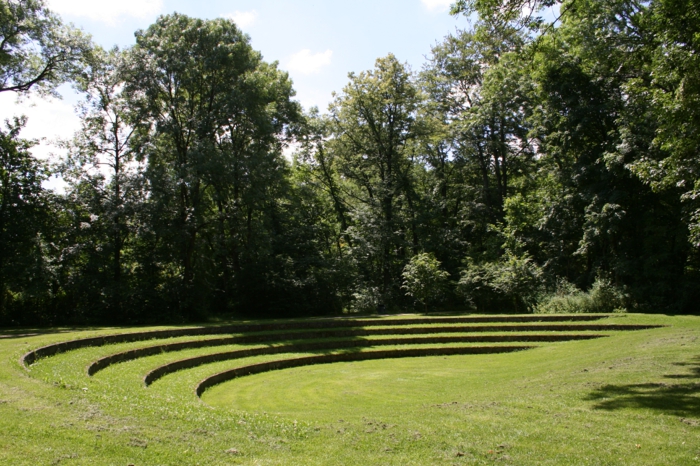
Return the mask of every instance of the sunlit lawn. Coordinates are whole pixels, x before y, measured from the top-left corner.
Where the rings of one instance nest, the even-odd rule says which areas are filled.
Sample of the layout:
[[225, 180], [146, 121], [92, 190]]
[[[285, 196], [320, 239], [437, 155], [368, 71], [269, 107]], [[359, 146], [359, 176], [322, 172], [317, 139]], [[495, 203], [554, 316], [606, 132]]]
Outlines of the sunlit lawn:
[[140, 342], [77, 350], [39, 361], [28, 373], [17, 360], [25, 351], [48, 343], [83, 336], [77, 332], [0, 339], [0, 464], [210, 465], [243, 464], [325, 465], [538, 464], [603, 464], [676, 465], [700, 463], [700, 318], [629, 315], [609, 319], [606, 323], [652, 323], [669, 325], [665, 328], [613, 334], [597, 340], [539, 344], [537, 349], [505, 354], [412, 358], [309, 366], [245, 377], [211, 388], [200, 401], [194, 394], [194, 386], [206, 376], [236, 365], [274, 359], [279, 355], [216, 363], [169, 375], [145, 389], [141, 377], [156, 366], [185, 357], [236, 348], [222, 347], [166, 353], [112, 366], [89, 378], [84, 374], [87, 364], [101, 356], [153, 343]]

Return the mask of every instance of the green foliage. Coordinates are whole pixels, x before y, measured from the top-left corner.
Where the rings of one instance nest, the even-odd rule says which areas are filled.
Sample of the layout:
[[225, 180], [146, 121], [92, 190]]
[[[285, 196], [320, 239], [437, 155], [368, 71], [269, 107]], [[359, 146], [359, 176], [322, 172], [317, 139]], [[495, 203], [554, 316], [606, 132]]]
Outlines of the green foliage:
[[346, 180], [343, 184], [346, 192], [345, 205], [349, 207], [349, 217], [353, 223], [346, 228], [352, 244], [351, 251], [360, 273], [360, 280], [380, 289], [381, 294], [390, 302], [400, 296], [400, 274], [406, 262], [406, 248], [417, 248], [416, 206], [414, 201], [411, 145], [421, 131], [416, 121], [416, 114], [421, 98], [410, 71], [393, 56], [389, 55], [376, 61], [375, 70], [349, 75], [350, 82], [330, 107], [330, 130], [333, 137], [328, 144], [338, 174]]
[[354, 313], [375, 313], [382, 310], [382, 306], [385, 306], [381, 291], [378, 287], [376, 287], [362, 283], [356, 285], [351, 295], [351, 300], [349, 304], [349, 310]]
[[[638, 156], [628, 162], [628, 167], [644, 182], [658, 192], [678, 191], [684, 203], [686, 218], [690, 231], [690, 240], [696, 250], [700, 247], [700, 214], [698, 174], [698, 149], [700, 142], [697, 129], [700, 125], [700, 82], [697, 71], [700, 66], [700, 15], [697, 2], [692, 0], [662, 0], [652, 3], [637, 14], [639, 31], [647, 39], [637, 54], [644, 57], [645, 74], [628, 80], [624, 86], [636, 111], [627, 115], [624, 121], [625, 131], [625, 145], [628, 150], [639, 150], [639, 141], [635, 133], [645, 126], [651, 126], [651, 142], [646, 150], [640, 150]], [[654, 125], [648, 125], [651, 118]]]
[[[352, 74], [325, 116], [313, 109], [303, 116], [288, 75], [251, 48], [250, 39], [228, 19], [202, 20], [179, 14], [165, 15], [137, 35], [136, 45], [124, 51], [91, 50], [88, 40], [34, 0], [0, 0], [0, 91], [51, 93], [57, 84], [72, 79], [85, 98], [78, 108], [83, 124], [60, 168], [69, 188], [62, 195], [50, 195], [40, 187], [50, 171], [27, 152], [31, 144], [18, 138], [19, 122], [1, 134], [3, 151], [0, 271], [1, 322], [125, 322], [191, 319], [234, 313], [275, 316], [354, 311], [399, 310], [411, 304], [473, 307], [483, 312], [589, 312], [622, 308], [658, 312], [698, 312], [700, 268], [699, 99], [697, 6], [695, 0], [613, 1], [468, 0], [455, 2], [452, 13], [478, 16], [469, 30], [457, 31], [435, 46], [421, 73], [414, 73], [392, 54], [377, 60], [372, 70]], [[281, 153], [293, 142], [299, 146], [291, 164]], [[558, 5], [557, 20], [547, 23], [545, 10]]]
[[122, 92], [123, 83], [120, 74], [124, 65], [124, 54], [116, 49], [106, 53], [99, 49], [94, 51], [91, 67], [79, 78], [78, 86], [86, 96], [79, 108], [83, 126], [72, 141], [63, 142], [68, 154], [61, 167], [63, 179], [68, 182], [66, 197], [72, 207], [63, 243], [62, 266], [92, 277], [90, 281], [79, 280], [71, 287], [73, 292], [83, 297], [79, 306], [100, 321], [129, 322], [136, 319], [135, 313], [140, 307], [132, 300], [135, 287], [133, 270], [138, 265], [133, 250], [146, 197], [146, 189], [138, 142], [139, 132], [144, 129], [130, 110]]
[[470, 259], [466, 259], [458, 284], [458, 291], [465, 299], [468, 304], [480, 311], [517, 313], [528, 312], [532, 310], [537, 296], [542, 286], [542, 271], [527, 255], [519, 257], [511, 253], [506, 253], [500, 260], [492, 262], [476, 263]]
[[[654, 56], [665, 56], [675, 42], [659, 30], [659, 12], [666, 11], [661, 2], [642, 6], [631, 1], [561, 3], [560, 21], [546, 26], [538, 38], [530, 40], [519, 55], [528, 61], [530, 85], [522, 88], [527, 110], [524, 122], [537, 153], [534, 163], [517, 180], [519, 190], [505, 199], [505, 221], [497, 227], [507, 237], [508, 245], [526, 251], [542, 268], [548, 281], [561, 276], [583, 289], [591, 288], [596, 276], [607, 276], [627, 293], [637, 309], [695, 312], [697, 299], [692, 283], [697, 279], [698, 249], [693, 245], [692, 228], [693, 196], [686, 188], [695, 183], [688, 178], [664, 178], [663, 164], [676, 164], [659, 142], [662, 129], [672, 118], [663, 116], [662, 96], [674, 95], [680, 80], [655, 62]], [[478, 31], [507, 31], [521, 23], [519, 2], [461, 2], [461, 6], [481, 15]], [[674, 169], [676, 174], [693, 172], [691, 156]], [[535, 13], [547, 3], [535, 2], [531, 5]], [[678, 120], [672, 127], [682, 128]], [[684, 138], [673, 136], [675, 143]]]
[[33, 89], [45, 94], [51, 94], [58, 85], [69, 80], [84, 68], [86, 59], [90, 56], [91, 46], [90, 39], [80, 31], [70, 26], [64, 25], [57, 16], [47, 9], [44, 0], [0, 0], [0, 93], [9, 91], [25, 93]]
[[22, 320], [22, 313], [26, 312], [33, 318], [40, 318], [46, 310], [41, 308], [48, 305], [49, 290], [51, 274], [46, 259], [47, 238], [51, 238], [49, 228], [52, 199], [40, 184], [48, 178], [49, 172], [45, 164], [33, 158], [29, 152], [33, 143], [20, 138], [19, 134], [25, 122], [25, 119], [15, 119], [14, 123], [8, 123], [6, 130], [0, 129], [0, 321], [16, 323]]
[[462, 14], [466, 16], [477, 13], [481, 20], [502, 27], [507, 24], [513, 24], [520, 28], [527, 28], [532, 30], [536, 30], [547, 25], [543, 17], [538, 15], [545, 9], [562, 2], [555, 0], [456, 0], [451, 6], [450, 14], [455, 15]]
[[440, 268], [440, 263], [432, 253], [422, 253], [413, 256], [402, 272], [403, 282], [402, 289], [406, 290], [406, 295], [412, 297], [426, 309], [428, 305], [442, 299], [445, 292], [450, 274]]
[[[155, 264], [170, 264], [171, 268], [155, 270], [157, 280], [173, 292], [171, 306], [190, 318], [210, 311], [282, 314], [304, 309], [308, 312], [328, 311], [338, 306], [329, 304], [334, 293], [324, 284], [323, 261], [316, 248], [317, 237], [312, 231], [314, 221], [303, 217], [302, 204], [312, 202], [313, 193], [292, 187], [289, 168], [281, 153], [290, 128], [299, 118], [299, 105], [291, 100], [294, 93], [287, 74], [262, 61], [260, 54], [252, 49], [248, 38], [229, 20], [205, 21], [175, 14], [161, 17], [149, 30], [137, 32], [137, 46], [132, 50], [125, 75], [127, 96], [131, 107], [152, 130], [143, 144], [142, 156], [148, 161], [145, 176], [151, 187], [150, 203], [154, 216], [147, 220], [153, 229]], [[301, 227], [309, 220], [307, 232]]]
[[555, 293], [545, 294], [539, 298], [534, 310], [535, 313], [548, 314], [599, 313], [620, 312], [626, 312], [626, 304], [629, 300], [629, 296], [614, 286], [608, 279], [597, 279], [590, 290], [586, 292], [563, 280], [559, 281]]

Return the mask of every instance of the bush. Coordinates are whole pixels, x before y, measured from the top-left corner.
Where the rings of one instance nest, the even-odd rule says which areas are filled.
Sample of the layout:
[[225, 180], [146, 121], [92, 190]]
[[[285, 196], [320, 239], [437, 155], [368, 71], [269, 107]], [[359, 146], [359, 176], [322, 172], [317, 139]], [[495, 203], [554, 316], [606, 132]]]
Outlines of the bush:
[[542, 296], [535, 307], [535, 312], [540, 314], [579, 313], [593, 313], [624, 312], [628, 298], [626, 294], [616, 287], [607, 279], [598, 278], [594, 283], [591, 289], [587, 292], [583, 291], [566, 281], [560, 281], [555, 292]]
[[402, 289], [406, 290], [406, 295], [412, 297], [426, 309], [429, 304], [438, 301], [444, 297], [444, 292], [448, 284], [449, 273], [440, 268], [441, 264], [432, 253], [422, 253], [413, 256], [408, 264], [404, 267], [402, 275], [403, 279]]
[[540, 284], [542, 271], [527, 255], [520, 257], [508, 252], [496, 262], [488, 262], [481, 264], [474, 263], [471, 259], [467, 259], [461, 273], [461, 277], [458, 283], [458, 291], [466, 300], [468, 304], [480, 311], [510, 312], [514, 313], [529, 312], [536, 302], [536, 298], [541, 288]]
[[379, 307], [382, 302], [381, 293], [378, 287], [363, 285], [358, 285], [352, 294], [352, 299], [349, 311], [355, 313], [373, 313], [379, 311]]

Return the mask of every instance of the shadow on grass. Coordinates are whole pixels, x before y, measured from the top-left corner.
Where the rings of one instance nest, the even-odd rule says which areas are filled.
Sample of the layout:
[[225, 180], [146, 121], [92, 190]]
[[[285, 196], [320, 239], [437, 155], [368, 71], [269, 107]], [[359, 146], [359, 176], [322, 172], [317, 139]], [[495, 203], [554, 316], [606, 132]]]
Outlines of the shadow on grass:
[[72, 331], [68, 329], [32, 329], [12, 330], [8, 330], [0, 329], [0, 341], [5, 340], [15, 339], [38, 336], [43, 335], [60, 334]]
[[677, 366], [687, 368], [687, 373], [663, 375], [666, 379], [676, 379], [669, 383], [662, 382], [622, 385], [605, 385], [587, 395], [586, 400], [596, 402], [594, 409], [606, 410], [610, 411], [627, 408], [645, 408], [676, 416], [700, 418], [700, 357], [695, 357], [692, 362], [673, 364]]

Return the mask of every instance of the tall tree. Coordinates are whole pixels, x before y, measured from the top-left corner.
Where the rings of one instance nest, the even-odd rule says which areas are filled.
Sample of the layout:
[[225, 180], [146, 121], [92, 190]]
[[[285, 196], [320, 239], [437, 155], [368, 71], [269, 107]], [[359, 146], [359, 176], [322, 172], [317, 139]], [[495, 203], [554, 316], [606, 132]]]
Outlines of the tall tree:
[[[700, 110], [700, 80], [697, 72], [700, 67], [700, 6], [695, 0], [660, 0], [651, 3], [634, 16], [631, 26], [638, 35], [643, 37], [634, 50], [637, 57], [646, 59], [641, 64], [645, 72], [629, 78], [625, 88], [636, 111], [625, 118], [624, 140], [627, 146], [638, 150], [641, 140], [636, 134], [645, 126], [654, 131], [652, 144], [627, 166], [645, 182], [658, 192], [678, 190], [684, 203], [685, 217], [690, 229], [689, 237], [696, 257], [692, 268], [698, 268], [697, 262], [700, 251], [700, 181]], [[651, 119], [655, 124], [649, 125]]]
[[49, 199], [41, 185], [48, 177], [47, 165], [37, 160], [28, 152], [32, 144], [18, 137], [24, 123], [23, 119], [15, 119], [14, 124], [8, 124], [7, 130], [0, 130], [0, 321], [11, 321], [22, 320], [15, 316], [5, 315], [9, 308], [19, 306], [25, 301], [29, 305], [38, 303], [32, 299], [45, 282], [42, 276], [42, 244], [41, 233], [47, 220], [49, 211]]
[[412, 154], [409, 148], [419, 131], [416, 121], [416, 114], [421, 97], [410, 72], [392, 55], [376, 60], [374, 70], [350, 75], [350, 82], [330, 106], [333, 138], [330, 145], [338, 161], [338, 172], [353, 184], [347, 195], [352, 199], [354, 223], [352, 230], [356, 237], [353, 243], [358, 254], [369, 259], [362, 262], [371, 284], [378, 287], [385, 300], [399, 294], [400, 274], [408, 258], [407, 247], [418, 246], [409, 219], [412, 214]]
[[230, 21], [222, 19], [207, 21], [174, 14], [160, 18], [149, 30], [137, 32], [137, 43], [132, 52], [131, 69], [126, 88], [131, 104], [152, 127], [150, 141], [145, 150], [148, 160], [147, 176], [151, 185], [151, 203], [157, 207], [156, 234], [169, 246], [162, 250], [165, 255], [172, 249], [178, 252], [174, 258], [180, 282], [176, 288], [183, 311], [191, 315], [206, 299], [196, 299], [197, 290], [206, 291], [205, 282], [220, 281], [220, 288], [228, 291], [230, 301], [231, 279], [240, 280], [246, 275], [242, 263], [245, 258], [250, 269], [255, 267], [257, 256], [265, 251], [269, 237], [255, 228], [269, 229], [275, 225], [276, 199], [275, 188], [282, 181], [284, 162], [280, 155], [287, 125], [298, 115], [298, 104], [291, 101], [293, 91], [287, 75], [277, 70], [276, 64], [266, 64], [251, 47], [248, 38]]
[[[540, 163], [540, 182], [535, 183], [535, 197], [511, 201], [507, 218], [516, 237], [544, 266], [550, 276], [564, 276], [586, 288], [598, 276], [606, 277], [632, 297], [632, 302], [644, 309], [691, 309], [696, 298], [689, 285], [697, 276], [697, 253], [687, 241], [691, 216], [683, 216], [681, 200], [686, 199], [692, 206], [696, 152], [693, 105], [687, 105], [696, 98], [695, 73], [690, 72], [694, 59], [692, 36], [684, 26], [676, 30], [664, 19], [677, 18], [677, 13], [670, 13], [665, 2], [574, 0], [560, 3], [557, 23], [528, 22], [522, 15], [523, 1], [509, 0], [502, 2], [476, 1], [459, 2], [458, 9], [478, 12], [487, 24], [504, 28], [517, 24], [540, 27], [540, 33], [527, 48], [534, 87], [531, 124]], [[555, 3], [540, 1], [530, 4], [534, 13]]]
[[523, 34], [512, 28], [497, 28], [480, 23], [475, 31], [464, 31], [450, 36], [433, 48], [433, 53], [421, 76], [422, 85], [430, 97], [425, 112], [429, 119], [439, 123], [441, 136], [422, 150], [426, 160], [442, 189], [442, 225], [451, 225], [443, 236], [449, 239], [449, 244], [440, 245], [442, 261], [454, 275], [466, 254], [476, 260], [495, 260], [503, 253], [502, 238], [494, 226], [504, 222], [506, 199], [524, 190], [524, 183], [534, 170], [534, 148], [529, 134], [530, 90], [531, 85], [521, 53], [526, 41]]
[[[51, 253], [48, 240], [53, 217], [50, 213], [56, 206], [52, 195], [42, 188], [42, 182], [49, 178], [48, 164], [34, 158], [29, 151], [34, 142], [20, 139], [19, 132], [26, 122], [26, 118], [16, 118], [5, 130], [0, 130], [0, 320], [28, 323], [31, 318], [51, 319], [48, 300], [42, 300], [57, 292], [48, 272]], [[11, 92], [21, 95], [34, 91], [44, 94], [54, 94], [57, 86], [75, 77], [85, 66], [85, 60], [91, 53], [90, 39], [80, 31], [63, 24], [58, 17], [49, 11], [42, 0], [0, 0], [0, 92]], [[9, 305], [14, 308], [14, 316], [2, 315]]]
[[138, 142], [143, 139], [136, 136], [142, 126], [129, 109], [122, 92], [123, 84], [122, 76], [124, 56], [117, 48], [109, 52], [95, 50], [90, 68], [77, 80], [77, 86], [87, 98], [79, 105], [82, 127], [74, 139], [66, 144], [70, 154], [64, 164], [63, 176], [70, 186], [67, 195], [74, 207], [75, 241], [84, 246], [72, 248], [75, 253], [87, 255], [82, 273], [93, 277], [90, 282], [82, 281], [79, 285], [93, 284], [82, 292], [88, 294], [91, 308], [98, 308], [116, 321], [125, 321], [125, 310], [134, 306], [123, 306], [129, 277], [123, 277], [125, 271], [124, 252], [137, 231], [137, 215], [145, 199], [145, 188]]

